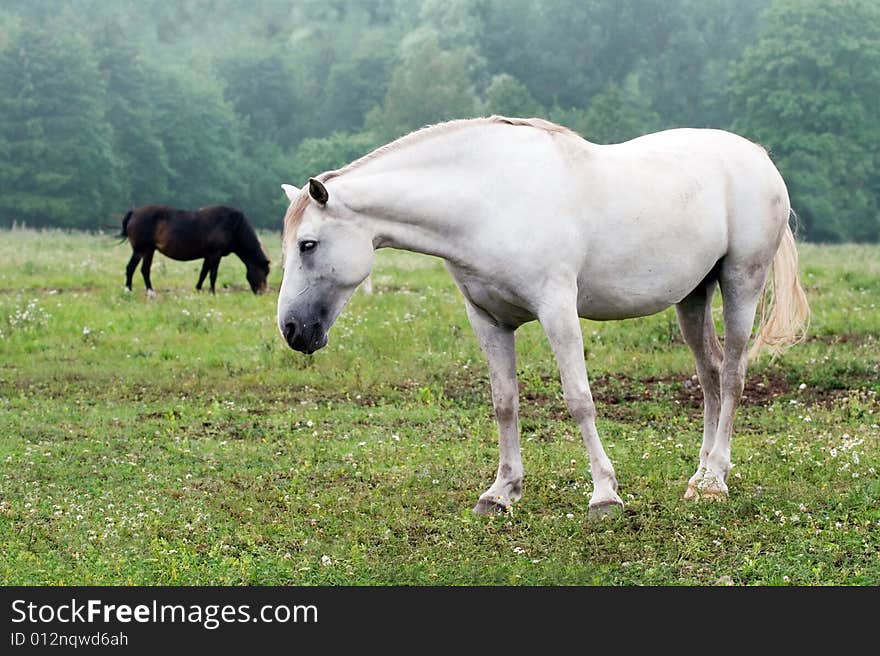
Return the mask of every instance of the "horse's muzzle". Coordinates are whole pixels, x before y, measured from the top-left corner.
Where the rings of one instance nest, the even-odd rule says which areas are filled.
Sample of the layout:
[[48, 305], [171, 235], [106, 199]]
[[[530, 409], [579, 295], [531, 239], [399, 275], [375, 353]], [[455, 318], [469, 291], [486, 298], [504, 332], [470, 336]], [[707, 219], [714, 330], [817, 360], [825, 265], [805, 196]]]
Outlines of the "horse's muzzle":
[[326, 332], [321, 324], [317, 322], [307, 324], [299, 323], [295, 321], [289, 321], [284, 324], [282, 331], [285, 338], [288, 344], [292, 349], [308, 354], [315, 352], [326, 345], [328, 340]]

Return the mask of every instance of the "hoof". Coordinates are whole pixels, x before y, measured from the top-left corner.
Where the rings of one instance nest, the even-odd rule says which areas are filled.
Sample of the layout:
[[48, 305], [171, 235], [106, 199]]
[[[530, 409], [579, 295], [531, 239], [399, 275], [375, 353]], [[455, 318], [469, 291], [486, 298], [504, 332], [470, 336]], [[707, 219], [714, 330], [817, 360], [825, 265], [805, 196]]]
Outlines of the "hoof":
[[598, 502], [589, 506], [588, 517], [591, 519], [603, 519], [607, 517], [615, 517], [622, 514], [624, 505], [622, 501], [618, 499], [616, 500], [609, 500]]
[[150, 289], [148, 290], [147, 291], [147, 298], [149, 299], [153, 299], [156, 297], [156, 293], [154, 290]]
[[509, 513], [512, 508], [512, 503], [508, 498], [497, 495], [491, 496], [481, 497], [473, 509], [473, 512], [478, 515], [489, 515]]
[[682, 498], [686, 500], [703, 500], [722, 501], [727, 499], [728, 495], [727, 489], [706, 487], [701, 489], [696, 485], [690, 484]]

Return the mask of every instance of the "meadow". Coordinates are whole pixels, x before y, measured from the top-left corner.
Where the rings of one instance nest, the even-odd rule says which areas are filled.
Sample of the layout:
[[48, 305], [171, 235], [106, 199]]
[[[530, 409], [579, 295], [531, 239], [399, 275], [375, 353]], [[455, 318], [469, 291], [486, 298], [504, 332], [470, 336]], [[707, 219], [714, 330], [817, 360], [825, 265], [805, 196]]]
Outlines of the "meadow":
[[691, 503], [681, 498], [698, 457], [703, 412], [692, 357], [680, 338], [673, 310], [639, 320], [582, 323], [600, 434], [617, 473], [626, 509], [616, 517], [590, 521], [586, 513], [591, 489], [588, 461], [575, 424], [566, 414], [554, 362], [539, 326], [530, 323], [518, 332], [525, 495], [509, 514], [479, 518], [470, 509], [494, 478], [497, 450], [486, 367], [465, 316], [463, 303], [441, 261], [421, 255], [382, 250], [373, 274], [374, 295], [356, 294], [330, 334], [330, 346], [309, 357], [287, 349], [275, 324], [280, 245], [277, 233], [261, 234], [273, 262], [269, 295], [251, 295], [242, 264], [232, 256], [221, 261], [217, 296], [193, 290], [201, 263], [172, 262], [157, 254], [152, 271], [158, 298], [147, 300], [139, 272], [132, 293], [122, 291], [129, 248], [106, 234], [17, 229], [0, 231], [0, 584], [327, 585], [331, 584], [880, 585], [880, 246], [801, 246], [801, 276], [814, 312], [809, 339], [773, 362], [766, 357], [752, 364], [735, 428], [728, 501]]

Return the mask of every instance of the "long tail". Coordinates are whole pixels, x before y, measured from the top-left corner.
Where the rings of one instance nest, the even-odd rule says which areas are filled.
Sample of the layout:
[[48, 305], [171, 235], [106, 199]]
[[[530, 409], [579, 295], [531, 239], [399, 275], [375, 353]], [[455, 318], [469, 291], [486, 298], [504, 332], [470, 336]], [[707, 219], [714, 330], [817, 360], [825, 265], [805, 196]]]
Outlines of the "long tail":
[[810, 308], [805, 294], [798, 277], [798, 255], [793, 234], [790, 227], [787, 226], [772, 264], [772, 276], [762, 297], [760, 309], [760, 319], [754, 343], [749, 353], [750, 358], [756, 358], [765, 347], [775, 357], [791, 346], [805, 340], [810, 318]]
[[127, 231], [127, 227], [133, 213], [133, 210], [130, 209], [126, 214], [122, 221], [121, 230], [120, 234], [118, 235], [121, 240], [125, 240], [128, 236]]

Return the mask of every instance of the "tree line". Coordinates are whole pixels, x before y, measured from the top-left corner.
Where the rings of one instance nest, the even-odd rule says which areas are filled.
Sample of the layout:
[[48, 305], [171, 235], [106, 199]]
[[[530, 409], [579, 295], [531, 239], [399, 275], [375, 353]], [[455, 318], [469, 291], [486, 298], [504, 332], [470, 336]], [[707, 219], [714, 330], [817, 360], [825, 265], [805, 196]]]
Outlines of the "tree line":
[[396, 137], [424, 125], [454, 118], [493, 114], [544, 117], [568, 126], [595, 143], [613, 143], [661, 129], [683, 126], [731, 129], [766, 146], [786, 179], [804, 238], [816, 241], [879, 241], [880, 229], [880, 4], [873, 0], [277, 0], [145, 0], [108, 3], [101, 0], [6, 0], [0, 10], [0, 223], [92, 229], [117, 220], [130, 207], [154, 202], [189, 208], [224, 202], [241, 207], [258, 226], [278, 228], [286, 204], [279, 183], [303, 184], [309, 176], [338, 167]]

